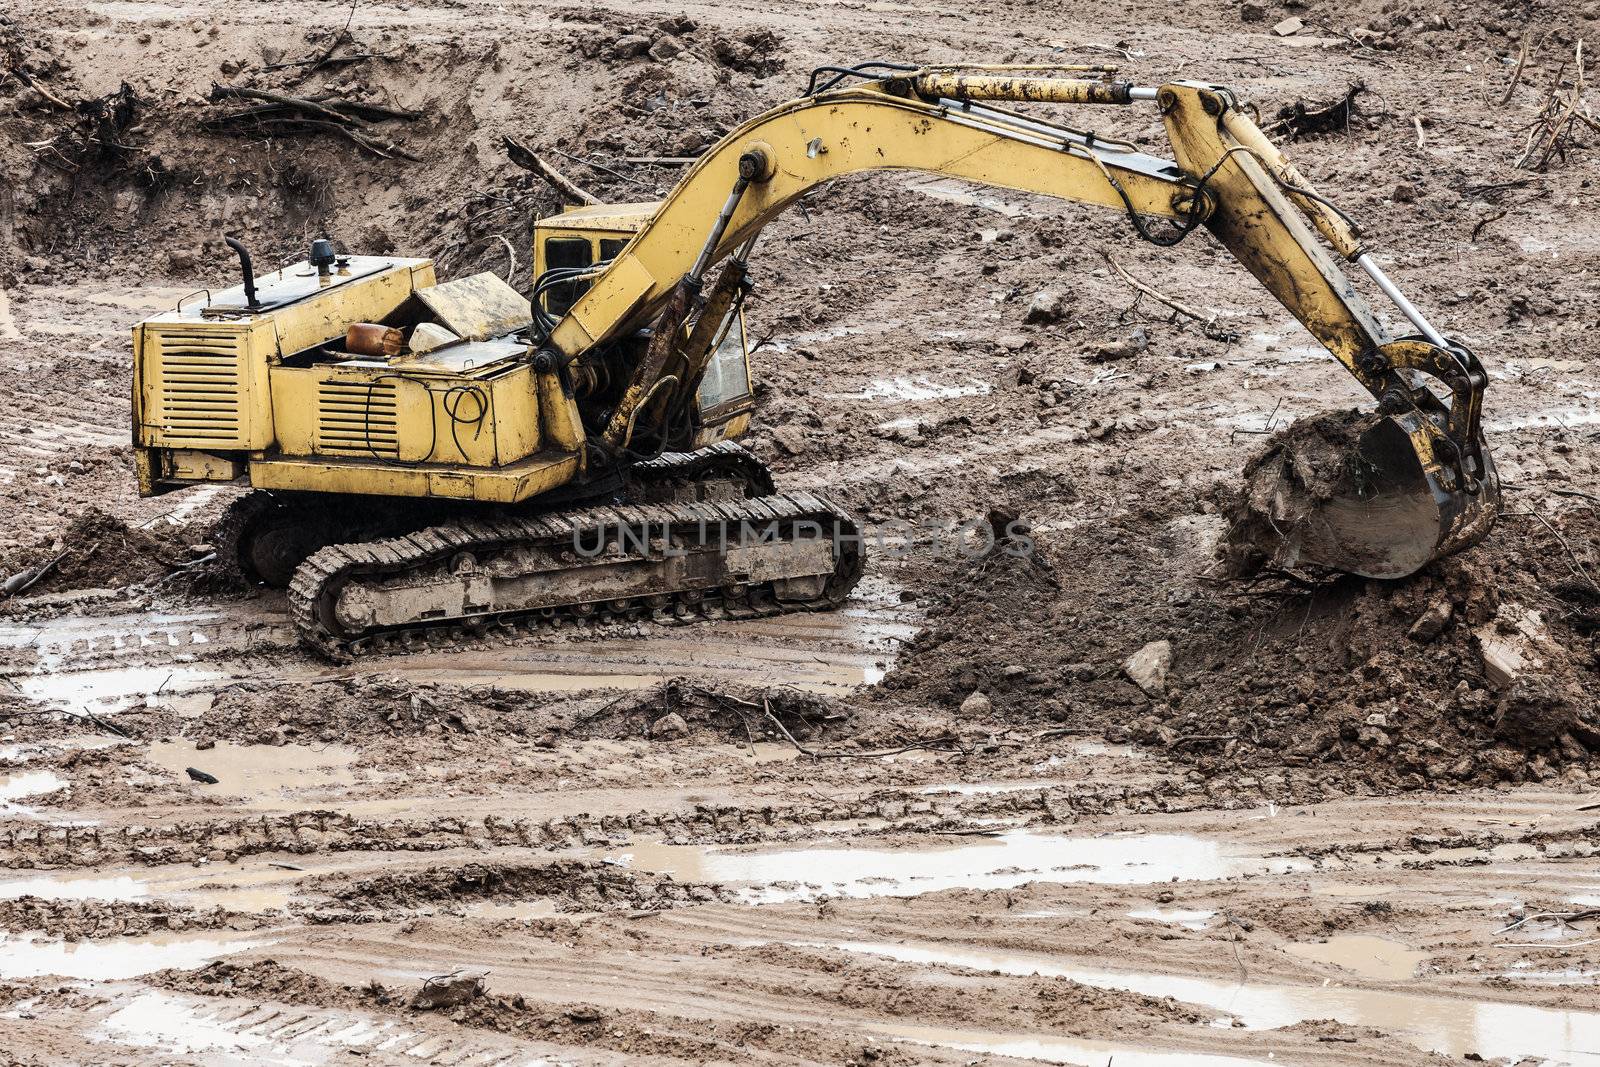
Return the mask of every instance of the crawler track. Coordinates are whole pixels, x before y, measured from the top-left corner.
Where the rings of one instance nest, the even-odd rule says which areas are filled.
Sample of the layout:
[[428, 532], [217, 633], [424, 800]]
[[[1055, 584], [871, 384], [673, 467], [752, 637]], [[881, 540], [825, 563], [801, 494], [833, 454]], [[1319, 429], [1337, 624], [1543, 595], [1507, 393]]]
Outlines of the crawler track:
[[[855, 521], [831, 502], [809, 494], [774, 495], [771, 474], [748, 451], [731, 442], [691, 453], [673, 454], [631, 466], [610, 502], [572, 510], [487, 510], [470, 517], [437, 514], [432, 525], [394, 530], [383, 537], [323, 547], [300, 563], [289, 585], [289, 605], [296, 628], [306, 643], [328, 658], [342, 659], [372, 651], [435, 647], [486, 632], [580, 624], [594, 619], [645, 618], [677, 624], [710, 615], [746, 617], [838, 607], [860, 576], [863, 562]], [[321, 499], [308, 505], [322, 511], [329, 505]]]

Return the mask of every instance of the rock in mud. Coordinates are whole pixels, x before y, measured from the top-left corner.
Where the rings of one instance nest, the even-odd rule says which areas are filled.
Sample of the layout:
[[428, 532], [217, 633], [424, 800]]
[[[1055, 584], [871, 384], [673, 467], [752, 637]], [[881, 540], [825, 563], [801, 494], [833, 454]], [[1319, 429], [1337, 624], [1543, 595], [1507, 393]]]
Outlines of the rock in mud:
[[411, 1007], [424, 1011], [439, 1010], [460, 1006], [482, 995], [484, 991], [484, 982], [482, 974], [462, 975], [453, 974], [428, 979], [413, 999]]
[[1550, 640], [1541, 613], [1533, 610], [1525, 610], [1515, 603], [1501, 604], [1494, 620], [1474, 630], [1480, 650], [1485, 677], [1495, 689], [1506, 690], [1525, 674], [1541, 670], [1559, 650]]
[[612, 46], [612, 53], [619, 58], [631, 58], [643, 55], [648, 52], [651, 47], [652, 43], [650, 38], [639, 34], [629, 34], [617, 39]]
[[672, 36], [668, 34], [661, 37], [648, 49], [648, 53], [652, 59], [663, 62], [676, 57], [684, 51], [682, 43]]
[[1581, 695], [1570, 686], [1548, 676], [1535, 674], [1518, 677], [1501, 696], [1496, 712], [1495, 731], [1498, 737], [1528, 749], [1546, 749], [1560, 744], [1562, 738], [1581, 728], [1579, 711]]
[[992, 703], [989, 697], [981, 691], [974, 691], [965, 698], [960, 706], [959, 711], [962, 716], [968, 718], [982, 718], [988, 716], [992, 711]]
[[1167, 639], [1147, 643], [1124, 663], [1124, 671], [1128, 677], [1147, 696], [1153, 699], [1160, 699], [1165, 696], [1172, 657], [1172, 645]]
[[676, 712], [670, 712], [651, 723], [650, 735], [653, 739], [662, 740], [680, 739], [688, 735], [689, 730], [688, 725], [684, 718]]
[[1446, 597], [1442, 596], [1435, 599], [1414, 623], [1408, 632], [1408, 637], [1419, 643], [1427, 643], [1435, 640], [1449, 623], [1454, 613], [1454, 604]]
[[1046, 289], [1035, 294], [1024, 315], [1024, 324], [1047, 324], [1057, 322], [1062, 318], [1064, 311], [1062, 298], [1060, 292]]

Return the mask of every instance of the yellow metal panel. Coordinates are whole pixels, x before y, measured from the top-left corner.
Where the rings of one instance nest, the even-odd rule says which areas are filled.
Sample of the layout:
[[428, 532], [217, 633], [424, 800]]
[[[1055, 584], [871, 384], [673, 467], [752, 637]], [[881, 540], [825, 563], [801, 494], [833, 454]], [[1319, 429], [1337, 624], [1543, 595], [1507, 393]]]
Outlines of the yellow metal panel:
[[271, 368], [270, 379], [274, 423], [276, 427], [277, 447], [288, 455], [311, 455], [314, 446], [317, 422], [316, 391], [317, 377], [316, 368], [288, 368], [279, 366]]
[[575, 398], [562, 390], [559, 376], [553, 371], [537, 374], [538, 402], [543, 433], [550, 446], [565, 451], [578, 451], [583, 447], [586, 435]]
[[187, 449], [175, 449], [169, 455], [169, 476], [180, 480], [191, 481], [230, 482], [244, 473], [244, 462], [231, 457], [218, 456], [207, 452]]
[[460, 337], [480, 341], [514, 332], [532, 324], [532, 313], [529, 301], [491, 271], [478, 274], [419, 290], [417, 296], [444, 326]]
[[[601, 300], [594, 299], [598, 285], [582, 298], [558, 326], [555, 339], [558, 346], [570, 354], [582, 350], [603, 337], [658, 287], [655, 277], [636, 255], [629, 253], [618, 258], [601, 278], [606, 284]], [[576, 348], [567, 348], [568, 339], [576, 331], [584, 336]]]
[[335, 287], [273, 312], [270, 316], [277, 329], [279, 355], [287, 356], [335, 338], [342, 338], [351, 323], [379, 321], [396, 310], [413, 292], [413, 269], [403, 265], [342, 286]]
[[189, 447], [213, 450], [262, 448], [272, 440], [270, 404], [265, 379], [265, 355], [273, 341], [270, 323], [241, 321], [196, 321], [192, 322], [148, 322], [135, 329], [136, 363], [136, 443], [148, 446]]
[[318, 459], [263, 459], [250, 461], [250, 484], [260, 488], [369, 495], [420, 497], [430, 496], [504, 503], [519, 502], [570, 482], [578, 470], [579, 457], [570, 453], [539, 453], [499, 470], [469, 471], [438, 465], [402, 465], [377, 461]]
[[612, 231], [628, 234], [636, 232], [659, 210], [661, 200], [618, 204], [593, 205], [571, 208], [557, 215], [540, 220], [540, 227], [579, 231]]
[[535, 452], [541, 445], [540, 414], [536, 382], [531, 367], [524, 365], [514, 372], [495, 379], [491, 382], [492, 405], [492, 428], [498, 461], [502, 464], [515, 462]]
[[410, 463], [459, 463], [469, 469], [501, 466], [519, 461], [536, 451], [540, 443], [539, 410], [531, 366], [519, 364], [506, 370], [459, 374], [400, 373], [383, 365], [348, 366], [319, 365], [308, 368], [273, 368], [272, 382], [281, 453], [293, 457], [325, 456]]

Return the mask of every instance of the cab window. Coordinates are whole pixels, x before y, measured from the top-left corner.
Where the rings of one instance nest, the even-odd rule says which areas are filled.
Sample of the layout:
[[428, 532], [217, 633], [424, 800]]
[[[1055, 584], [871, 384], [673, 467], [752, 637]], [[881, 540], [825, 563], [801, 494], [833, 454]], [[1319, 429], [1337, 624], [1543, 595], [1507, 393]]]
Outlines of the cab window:
[[701, 412], [710, 412], [726, 404], [750, 396], [750, 387], [742, 313], [736, 309], [726, 320], [703, 376], [698, 395]]
[[[544, 246], [546, 270], [591, 266], [594, 261], [591, 243], [587, 238], [560, 237], [546, 238]], [[545, 310], [552, 314], [564, 315], [571, 307], [590, 287], [591, 280], [576, 280], [551, 287], [544, 295]]]

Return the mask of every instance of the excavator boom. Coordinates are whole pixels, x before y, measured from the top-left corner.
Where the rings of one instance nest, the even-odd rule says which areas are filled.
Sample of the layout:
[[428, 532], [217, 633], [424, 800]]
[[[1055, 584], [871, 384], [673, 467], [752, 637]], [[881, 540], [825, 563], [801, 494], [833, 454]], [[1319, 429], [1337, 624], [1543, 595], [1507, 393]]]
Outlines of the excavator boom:
[[[746, 249], [767, 223], [813, 188], [836, 178], [872, 170], [911, 169], [1099, 206], [1123, 213], [1140, 236], [1159, 245], [1174, 246], [1199, 227], [1207, 229], [1376, 398], [1380, 415], [1362, 426], [1344, 474], [1306, 486], [1286, 456], [1276, 478], [1252, 485], [1256, 511], [1279, 564], [1311, 563], [1375, 577], [1400, 577], [1483, 536], [1498, 510], [1498, 484], [1481, 436], [1480, 413], [1487, 376], [1469, 349], [1444, 337], [1381, 270], [1352, 221], [1315, 190], [1251, 120], [1229, 90], [1193, 81], [1146, 87], [1099, 78], [1038, 77], [949, 69], [835, 68], [862, 83], [793, 100], [749, 121], [702, 155], [626, 248], [594, 274], [587, 292], [548, 330], [547, 348], [572, 361], [648, 324], [655, 341], [611, 414], [604, 440], [614, 447], [638, 432], [637, 407], [656, 396], [669, 351], [692, 314], [702, 275], [710, 265]], [[1160, 113], [1176, 158], [1165, 160], [1117, 139], [995, 106], [995, 101], [1150, 108]], [[1390, 334], [1343, 267], [1356, 266], [1407, 320], [1406, 334]]]

